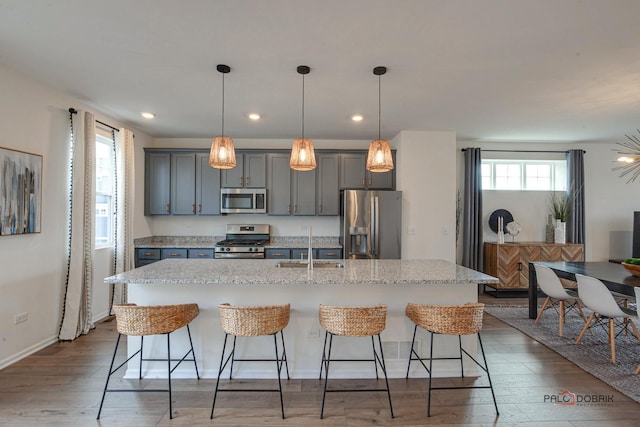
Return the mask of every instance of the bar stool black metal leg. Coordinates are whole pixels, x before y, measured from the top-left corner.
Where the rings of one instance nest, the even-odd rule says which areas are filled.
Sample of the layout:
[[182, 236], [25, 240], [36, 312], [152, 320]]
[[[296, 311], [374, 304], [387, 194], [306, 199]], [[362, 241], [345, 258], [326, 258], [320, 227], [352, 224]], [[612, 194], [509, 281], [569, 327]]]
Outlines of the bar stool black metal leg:
[[323, 347], [323, 351], [321, 365], [319, 376], [319, 380], [321, 380], [322, 376], [323, 369], [325, 364], [326, 356], [326, 348], [327, 342], [328, 332], [325, 331], [325, 335]]
[[168, 378], [168, 383], [169, 405], [169, 415], [171, 420], [173, 418], [172, 413], [172, 401], [171, 378], [171, 371], [172, 371], [171, 367], [170, 344], [170, 335], [171, 334], [167, 333], [167, 356]]
[[280, 402], [281, 406], [281, 411], [282, 419], [285, 418], [284, 414], [284, 410], [282, 390], [281, 380], [280, 375], [281, 371], [282, 363], [279, 358], [277, 342], [277, 333], [273, 334], [274, 339], [275, 355], [275, 359], [277, 375], [279, 391]]
[[462, 336], [458, 335], [459, 343], [460, 365], [461, 363], [461, 377], [464, 378], [464, 370], [463, 357], [462, 350], [461, 337]]
[[224, 339], [222, 352], [221, 356], [219, 369], [217, 377], [212, 406], [210, 417], [210, 419], [212, 419], [216, 402], [217, 395], [219, 387], [220, 377], [222, 373], [223, 369], [223, 366], [226, 349], [226, 345], [228, 336], [229, 335], [225, 333], [225, 337]]
[[118, 335], [113, 355], [110, 365], [109, 370], [104, 389], [102, 398], [100, 404], [99, 410], [96, 419], [100, 419], [101, 412], [106, 395], [110, 378], [112, 373], [113, 373], [113, 367], [115, 360], [120, 340], [122, 335], [118, 333]]
[[480, 346], [483, 359], [485, 367], [485, 370], [487, 374], [489, 384], [493, 399], [495, 408], [496, 410], [496, 414], [499, 415], [499, 413], [492, 383], [490, 376], [488, 365], [483, 347], [482, 340], [481, 341], [480, 333], [478, 333], [478, 339]]
[[374, 337], [372, 335], [371, 337], [373, 353], [374, 369], [375, 369], [376, 379], [377, 380], [379, 379], [378, 372], [378, 365], [376, 359], [376, 354]]
[[231, 361], [229, 379], [231, 380], [232, 378], [233, 366], [235, 358], [235, 356], [236, 340], [237, 336], [234, 335], [233, 338], [233, 345], [231, 355]]
[[433, 349], [434, 333], [430, 331], [430, 350], [429, 371], [428, 394], [428, 399], [427, 416], [430, 417], [431, 394], [432, 388], [432, 375], [433, 371], [432, 367], [433, 361]]
[[325, 380], [323, 394], [322, 404], [320, 418], [323, 419], [323, 417], [327, 388], [329, 370], [329, 366], [331, 358], [331, 354], [332, 342], [333, 334], [329, 334], [329, 346], [328, 353], [325, 359]]
[[[388, 397], [390, 408], [391, 419], [392, 418], [394, 418], [394, 414], [392, 404], [389, 385], [387, 373], [386, 369], [386, 365], [383, 352], [381, 338], [379, 333], [378, 335], [378, 339], [380, 351], [380, 362], [384, 376], [385, 380]], [[376, 365], [376, 369], [377, 371], [377, 367]]]
[[143, 355], [143, 344], [144, 336], [140, 336], [140, 352], [139, 371], [139, 379], [142, 379], [142, 373]]
[[200, 379], [197, 365], [195, 353], [190, 332], [189, 325], [186, 325], [187, 329], [188, 336], [191, 348], [191, 353], [192, 355], [195, 368], [197, 377], [197, 379]]
[[285, 369], [287, 376], [287, 380], [290, 380], [287, 357], [286, 352], [285, 342], [284, 340], [283, 331], [281, 330], [280, 332], [282, 345], [283, 349], [283, 360], [285, 365]]
[[411, 346], [409, 357], [408, 366], [407, 368], [406, 379], [408, 379], [410, 370], [410, 365], [413, 357], [414, 351], [414, 346], [417, 328], [417, 325], [415, 325], [414, 328], [413, 336]]

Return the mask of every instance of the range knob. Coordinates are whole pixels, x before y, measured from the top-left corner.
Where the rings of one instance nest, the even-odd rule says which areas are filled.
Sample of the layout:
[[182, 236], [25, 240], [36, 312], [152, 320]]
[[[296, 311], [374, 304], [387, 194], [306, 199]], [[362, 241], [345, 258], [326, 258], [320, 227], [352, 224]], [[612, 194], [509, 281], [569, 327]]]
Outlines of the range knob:
[[248, 251], [251, 252], [253, 251], [253, 248], [249, 248]]
[[229, 246], [228, 248], [227, 246], [226, 251], [229, 252], [230, 250]]

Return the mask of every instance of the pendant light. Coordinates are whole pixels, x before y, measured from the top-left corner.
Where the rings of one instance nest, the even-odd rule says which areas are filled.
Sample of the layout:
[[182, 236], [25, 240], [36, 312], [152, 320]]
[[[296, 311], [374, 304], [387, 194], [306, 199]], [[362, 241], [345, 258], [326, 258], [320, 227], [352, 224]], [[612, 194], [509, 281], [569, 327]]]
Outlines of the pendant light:
[[217, 65], [217, 69], [222, 75], [222, 126], [221, 135], [213, 137], [209, 160], [209, 166], [220, 169], [230, 169], [236, 166], [235, 150], [232, 138], [224, 135], [224, 75], [230, 72], [230, 67], [223, 64]]
[[380, 76], [386, 74], [387, 68], [383, 66], [378, 66], [373, 69], [373, 74], [378, 76], [379, 83], [378, 92], [378, 139], [372, 141], [369, 147], [367, 159], [366, 169], [371, 172], [388, 172], [394, 168], [390, 145], [388, 141], [380, 138], [381, 95], [381, 80]]
[[290, 168], [299, 171], [310, 171], [316, 168], [315, 154], [312, 140], [304, 137], [304, 75], [309, 74], [310, 70], [309, 66], [302, 65], [297, 67], [297, 72], [302, 75], [302, 137], [294, 140], [290, 158]]

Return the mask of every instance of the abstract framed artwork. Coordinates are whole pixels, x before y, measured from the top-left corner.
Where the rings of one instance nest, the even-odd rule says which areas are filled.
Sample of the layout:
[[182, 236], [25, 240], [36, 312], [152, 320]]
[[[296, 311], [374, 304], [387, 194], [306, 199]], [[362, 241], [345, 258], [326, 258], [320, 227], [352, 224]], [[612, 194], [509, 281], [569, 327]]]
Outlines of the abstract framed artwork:
[[41, 229], [42, 193], [42, 178], [43, 156], [0, 147], [0, 236], [35, 233], [40, 233]]

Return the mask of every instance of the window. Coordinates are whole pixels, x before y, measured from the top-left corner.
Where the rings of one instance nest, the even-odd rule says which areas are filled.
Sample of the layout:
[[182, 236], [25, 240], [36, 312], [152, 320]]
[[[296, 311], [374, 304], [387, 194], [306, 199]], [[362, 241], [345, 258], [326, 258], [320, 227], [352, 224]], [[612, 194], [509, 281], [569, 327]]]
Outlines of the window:
[[95, 206], [96, 215], [95, 220], [95, 243], [96, 247], [112, 246], [113, 242], [115, 183], [114, 174], [114, 143], [109, 134], [105, 133], [103, 136], [99, 130], [96, 135], [95, 166], [96, 169]]
[[540, 191], [566, 191], [566, 160], [518, 160], [496, 159], [482, 159], [481, 170], [482, 186], [483, 190], [517, 190]]

